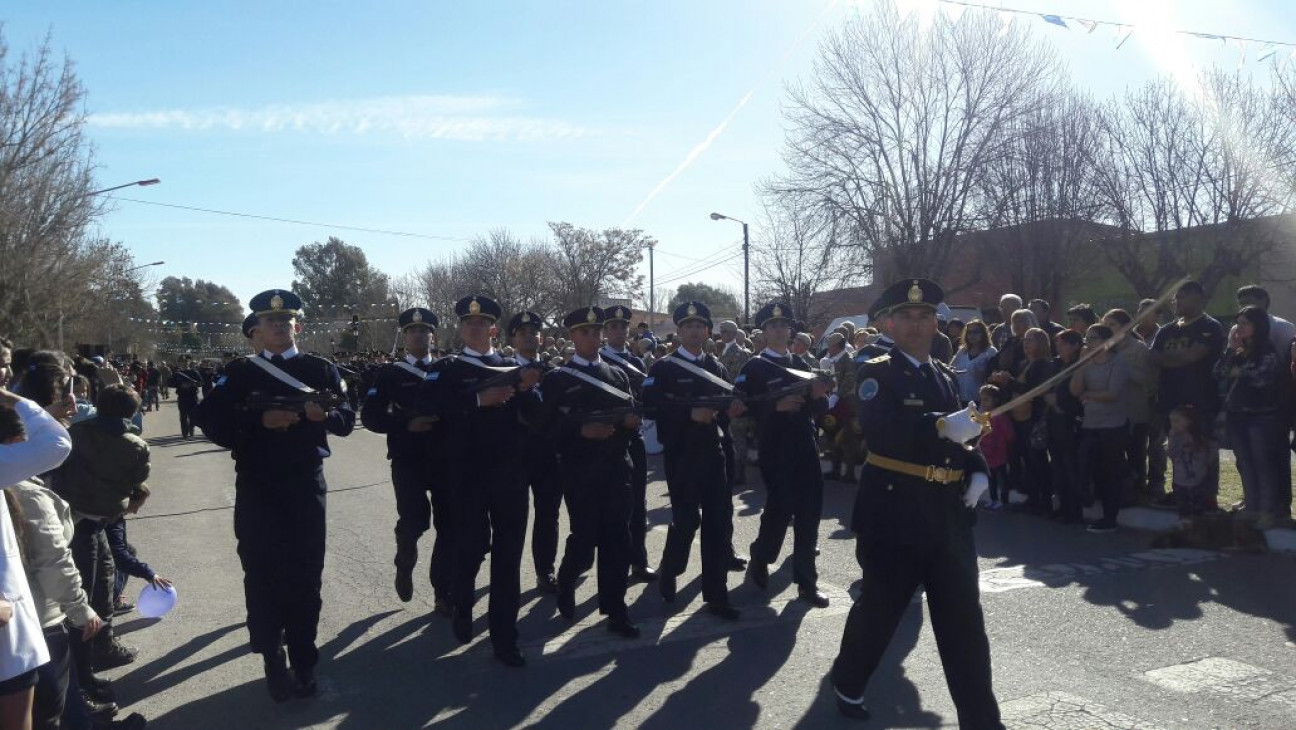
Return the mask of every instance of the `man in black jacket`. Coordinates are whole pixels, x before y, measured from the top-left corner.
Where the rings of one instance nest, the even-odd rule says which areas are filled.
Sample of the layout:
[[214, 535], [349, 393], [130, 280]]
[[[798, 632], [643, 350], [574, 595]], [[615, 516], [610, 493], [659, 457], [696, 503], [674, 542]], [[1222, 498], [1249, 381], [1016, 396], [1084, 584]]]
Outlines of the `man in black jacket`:
[[[530, 486], [534, 508], [531, 551], [537, 579], [537, 590], [548, 593], [556, 593], [558, 589], [557, 579], [554, 574], [559, 537], [559, 520], [563, 497], [557, 454], [557, 448], [547, 423], [539, 421], [529, 424], [530, 433], [525, 443], [526, 478]], [[539, 368], [544, 373], [552, 367], [539, 360], [540, 330], [543, 320], [537, 313], [525, 311], [514, 315], [508, 323], [507, 331], [515, 353], [514, 358], [520, 366]]]
[[[315, 667], [319, 658], [316, 637], [322, 601], [320, 593], [325, 550], [325, 482], [322, 459], [330, 455], [327, 434], [346, 437], [354, 427], [355, 414], [343, 398], [340, 375], [330, 360], [299, 352], [294, 342], [302, 307], [300, 298], [288, 290], [270, 290], [254, 296], [250, 306], [258, 318], [258, 337], [264, 348], [260, 353], [231, 361], [199, 408], [199, 422], [210, 440], [232, 450], [237, 467], [234, 525], [243, 570], [248, 627], [253, 651], [263, 655], [269, 692], [276, 701], [285, 701], [293, 694], [306, 698], [316, 693]], [[249, 399], [280, 398], [279, 402], [264, 408], [250, 406]]]
[[402, 603], [410, 601], [413, 594], [413, 570], [417, 562], [419, 538], [436, 522], [436, 536], [429, 567], [429, 578], [434, 590], [434, 608], [439, 613], [449, 615], [449, 567], [452, 521], [448, 513], [447, 486], [438, 471], [441, 434], [435, 417], [418, 413], [416, 409], [417, 394], [433, 364], [430, 349], [438, 319], [432, 311], [418, 307], [404, 310], [399, 317], [405, 351], [403, 359], [378, 367], [372, 386], [366, 392], [360, 419], [368, 430], [386, 435], [397, 511], [395, 568], [395, 589]]

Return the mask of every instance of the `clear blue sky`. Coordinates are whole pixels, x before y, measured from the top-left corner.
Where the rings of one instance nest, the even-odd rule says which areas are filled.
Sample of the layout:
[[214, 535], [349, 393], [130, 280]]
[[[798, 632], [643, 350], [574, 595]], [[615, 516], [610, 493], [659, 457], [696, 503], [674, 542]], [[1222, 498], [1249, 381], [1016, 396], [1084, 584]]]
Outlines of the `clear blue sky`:
[[[0, 14], [11, 53], [31, 48], [50, 32], [53, 46], [73, 59], [86, 86], [102, 186], [157, 176], [163, 185], [124, 191], [143, 200], [465, 239], [501, 225], [524, 237], [546, 234], [546, 220], [565, 220], [587, 228], [620, 225], [751, 90], [756, 92], [723, 133], [631, 221], [659, 240], [656, 270], [660, 281], [726, 249], [737, 253], [738, 226], [707, 219], [712, 210], [754, 222], [760, 209], [752, 185], [781, 168], [783, 85], [807, 74], [820, 36], [874, 0], [689, 0], [470, 2], [226, 2], [186, 3], [8, 0]], [[290, 284], [293, 249], [333, 234], [364, 248], [373, 264], [395, 276], [452, 253], [462, 241], [413, 239], [239, 219], [120, 201], [102, 223], [102, 233], [130, 245], [138, 262], [166, 260], [156, 274], [207, 278], [231, 287], [245, 304], [257, 290]], [[1059, 50], [1079, 85], [1102, 97], [1166, 71], [1189, 72], [1213, 62], [1237, 65], [1241, 50], [1210, 41], [1138, 32], [1118, 51], [1108, 30], [1058, 29], [1036, 18], [1018, 17]], [[1286, 0], [1006, 0], [998, 6], [1282, 41], [1296, 41], [1296, 4]], [[740, 259], [687, 279], [741, 288]], [[1252, 43], [1246, 68], [1265, 75]]]

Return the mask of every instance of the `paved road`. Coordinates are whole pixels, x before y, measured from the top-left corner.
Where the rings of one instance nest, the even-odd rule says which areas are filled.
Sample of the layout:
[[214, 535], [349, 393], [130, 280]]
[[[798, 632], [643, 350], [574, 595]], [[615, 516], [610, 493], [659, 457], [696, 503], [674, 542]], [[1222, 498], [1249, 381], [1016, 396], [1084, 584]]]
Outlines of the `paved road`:
[[[179, 441], [175, 407], [168, 403], [145, 424], [153, 444], [153, 500], [128, 529], [143, 558], [177, 583], [181, 605], [159, 622], [130, 615], [118, 620], [125, 640], [141, 649], [136, 664], [111, 672], [126, 710], [143, 712], [155, 728], [324, 728], [828, 728], [853, 726], [838, 717], [824, 676], [838, 645], [857, 572], [850, 535], [843, 527], [855, 488], [830, 484], [821, 529], [823, 586], [834, 599], [829, 610], [814, 610], [795, 600], [788, 564], [776, 570], [767, 595], [731, 575], [735, 602], [745, 609], [743, 621], [730, 625], [701, 612], [696, 551], [675, 606], [666, 606], [652, 589], [631, 587], [630, 608], [645, 630], [642, 640], [628, 642], [606, 633], [597, 616], [592, 575], [578, 591], [578, 619], [573, 625], [558, 617], [552, 597], [539, 597], [527, 564], [520, 631], [531, 666], [510, 670], [493, 661], [486, 636], [463, 648], [452, 639], [447, 621], [431, 614], [431, 593], [422, 582], [412, 603], [400, 604], [391, 587], [394, 507], [381, 437], [361, 430], [336, 444], [329, 461], [329, 542], [320, 640], [324, 657], [319, 698], [275, 705], [264, 690], [260, 661], [246, 649], [240, 572], [232, 535], [233, 471], [228, 453], [205, 440]], [[984, 597], [997, 689], [1008, 725], [1017, 728], [1296, 728], [1296, 557], [1149, 550], [1147, 535], [1129, 531], [1100, 537], [1017, 514], [984, 516], [978, 531]], [[867, 695], [876, 720], [860, 727], [954, 727], [955, 718], [921, 600], [915, 601]], [[735, 542], [743, 553], [754, 534], [764, 491], [757, 488], [736, 495]], [[650, 552], [659, 556], [670, 514], [663, 481], [655, 470], [650, 487]], [[485, 599], [478, 604], [477, 632], [485, 632]]]

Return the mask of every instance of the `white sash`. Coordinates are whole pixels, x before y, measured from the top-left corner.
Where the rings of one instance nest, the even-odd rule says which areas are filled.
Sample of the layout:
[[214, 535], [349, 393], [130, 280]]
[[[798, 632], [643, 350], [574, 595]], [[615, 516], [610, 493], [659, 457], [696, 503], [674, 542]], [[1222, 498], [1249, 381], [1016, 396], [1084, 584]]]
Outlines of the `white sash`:
[[314, 393], [318, 391], [307, 385], [281, 369], [262, 356], [256, 355], [248, 359], [253, 363], [280, 381], [304, 393]]
[[700, 377], [707, 381], [720, 387], [727, 393], [733, 392], [733, 385], [719, 377], [696, 365], [678, 356], [671, 356], [662, 359], [661, 361], [671, 363], [680, 367], [691, 373]]
[[456, 358], [456, 359], [470, 363], [478, 367], [492, 372], [497, 374], [501, 374], [510, 372], [520, 366], [491, 366], [474, 357], [469, 355], [465, 355], [461, 353]]
[[623, 401], [632, 402], [633, 398], [629, 393], [622, 391], [615, 387], [603, 381], [584, 373], [564, 365], [557, 368], [557, 371], [570, 375], [593, 385], [615, 397]]
[[403, 360], [392, 363], [422, 380], [426, 379], [427, 373], [424, 371], [404, 360]]
[[785, 366], [771, 360], [762, 355], [756, 358], [800, 380], [810, 380], [820, 375], [814, 371], [805, 371], [795, 368]]
[[605, 347], [599, 352], [618, 364], [641, 377], [647, 376], [631, 363], [626, 360], [617, 353], [609, 348]]

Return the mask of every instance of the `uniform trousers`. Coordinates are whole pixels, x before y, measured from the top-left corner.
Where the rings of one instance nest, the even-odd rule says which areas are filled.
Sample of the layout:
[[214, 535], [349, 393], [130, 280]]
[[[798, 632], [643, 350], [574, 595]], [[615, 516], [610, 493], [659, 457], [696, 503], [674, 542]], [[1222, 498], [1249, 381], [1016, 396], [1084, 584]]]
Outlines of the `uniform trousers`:
[[[849, 698], [862, 698], [866, 686], [882, 658], [919, 585], [925, 587], [928, 608], [949, 690], [957, 709], [959, 727], [964, 730], [1003, 729], [992, 686], [990, 653], [979, 599], [977, 558], [970, 527], [951, 527], [947, 538], [924, 545], [909, 545], [863, 540], [857, 541], [856, 556], [863, 572], [859, 598], [850, 609], [839, 655], [833, 665], [832, 680], [839, 694]], [[876, 488], [865, 484], [861, 489]]]
[[429, 457], [397, 457], [392, 459], [391, 470], [398, 518], [395, 526], [396, 552], [394, 563], [398, 571], [411, 573], [417, 562], [418, 555], [417, 542], [430, 527], [435, 527], [435, 538], [429, 564], [429, 579], [437, 598], [448, 598], [450, 586], [451, 558], [453, 551], [453, 522], [447, 485], [437, 483], [433, 460]]
[[238, 553], [243, 569], [248, 631], [252, 650], [268, 656], [285, 644], [294, 669], [310, 669], [318, 663], [319, 653], [315, 644], [322, 601], [321, 587], [325, 550], [327, 488], [322, 465], [293, 473], [253, 473], [243, 470], [237, 474], [234, 525]]
[[732, 498], [726, 475], [724, 455], [719, 444], [699, 445], [686, 443], [674, 448], [668, 446], [665, 452], [664, 465], [673, 514], [660, 569], [667, 576], [674, 577], [682, 574], [688, 562], [692, 543], [700, 527], [703, 599], [708, 602], [727, 600], [727, 570], [732, 557]]
[[610, 462], [605, 460], [563, 466], [563, 479], [570, 529], [558, 578], [560, 586], [565, 590], [573, 589], [579, 577], [594, 565], [597, 550], [598, 601], [600, 613], [617, 619], [626, 616], [625, 596], [632, 550], [629, 523], [632, 512], [631, 467], [623, 460]]
[[520, 601], [520, 569], [525, 540], [528, 512], [525, 466], [511, 462], [498, 462], [469, 477], [456, 479], [452, 508], [456, 517], [455, 540], [451, 600], [457, 613], [470, 616], [475, 600], [476, 577], [488, 549], [491, 556], [488, 620], [492, 643], [502, 649], [515, 647], [517, 639], [516, 623]]
[[646, 537], [648, 529], [646, 500], [647, 478], [647, 455], [645, 441], [641, 438], [632, 438], [629, 444], [628, 450], [631, 461], [630, 483], [631, 491], [631, 512], [629, 517], [630, 565], [639, 568], [648, 568], [646, 544]]
[[178, 402], [178, 408], [181, 433], [183, 437], [191, 437], [194, 433], [194, 415], [199, 403], [195, 401], [188, 401], [183, 399]]
[[563, 487], [557, 460], [551, 442], [543, 441], [538, 449], [532, 444], [528, 444], [527, 473], [533, 500], [534, 518], [532, 533], [531, 552], [537, 576], [554, 574], [559, 538], [559, 523], [560, 511], [563, 500]]
[[789, 451], [772, 458], [774, 449], [762, 449], [768, 456], [760, 461], [760, 472], [767, 491], [766, 503], [761, 516], [758, 534], [751, 546], [751, 559], [768, 564], [776, 563], [790, 523], [793, 530], [793, 580], [800, 586], [811, 589], [817, 585], [817, 572], [814, 553], [818, 540], [818, 530], [822, 513], [824, 481], [817, 453], [812, 449]]

